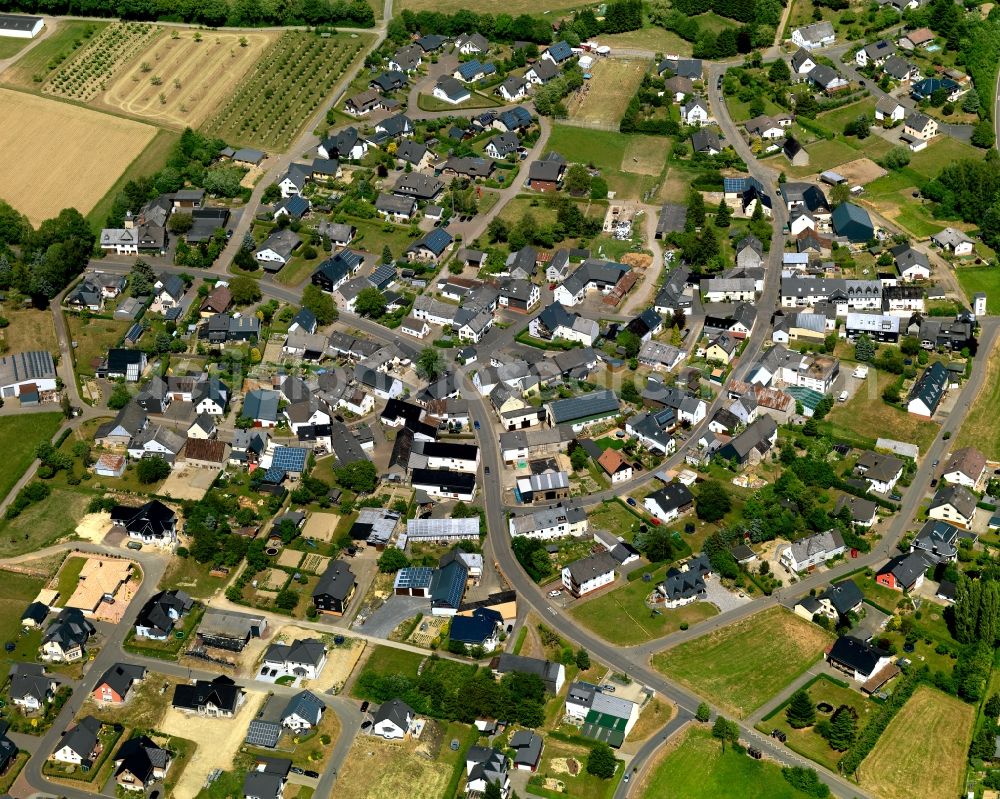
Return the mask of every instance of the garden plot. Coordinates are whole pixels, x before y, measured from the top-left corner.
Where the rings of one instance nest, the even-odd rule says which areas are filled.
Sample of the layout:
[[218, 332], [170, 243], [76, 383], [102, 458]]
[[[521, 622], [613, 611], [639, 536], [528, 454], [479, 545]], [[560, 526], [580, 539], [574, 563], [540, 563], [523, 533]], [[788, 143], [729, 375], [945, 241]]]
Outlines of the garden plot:
[[288, 573], [279, 568], [270, 568], [265, 573], [263, 578], [258, 578], [257, 587], [257, 591], [280, 591], [289, 579]]
[[309, 553], [301, 564], [302, 571], [316, 574], [320, 574], [324, 573], [331, 559], [330, 557], [323, 556], [313, 553]]
[[0, 197], [16, 206], [35, 226], [70, 206], [85, 214], [105, 195], [132, 161], [143, 151], [157, 133], [155, 127], [50, 99], [0, 88], [0, 117], [5, 121], [0, 130], [0, 150], [4, 155], [0, 168]]
[[278, 32], [255, 32], [239, 33], [174, 30], [169, 33], [163, 32], [132, 60], [127, 71], [115, 77], [100, 101], [110, 108], [178, 127], [198, 126], [215, 113], [233, 92], [234, 88], [259, 59], [270, 43], [278, 37]]
[[297, 31], [284, 33], [268, 47], [254, 67], [244, 78], [228, 100], [203, 128], [206, 133], [218, 136], [232, 144], [254, 145], [273, 151], [286, 149], [332, 91], [344, 73], [367, 45], [367, 37], [338, 35], [322, 38], [315, 34]]
[[43, 92], [57, 96], [80, 101], [91, 100], [107, 87], [108, 83], [122, 66], [143, 49], [158, 35], [162, 28], [147, 23], [131, 22], [119, 22], [110, 25], [94, 38], [74, 57], [62, 65], [43, 86]]
[[280, 554], [277, 560], [278, 565], [290, 568], [297, 568], [301, 562], [304, 554], [301, 551], [289, 549], [284, 549]]

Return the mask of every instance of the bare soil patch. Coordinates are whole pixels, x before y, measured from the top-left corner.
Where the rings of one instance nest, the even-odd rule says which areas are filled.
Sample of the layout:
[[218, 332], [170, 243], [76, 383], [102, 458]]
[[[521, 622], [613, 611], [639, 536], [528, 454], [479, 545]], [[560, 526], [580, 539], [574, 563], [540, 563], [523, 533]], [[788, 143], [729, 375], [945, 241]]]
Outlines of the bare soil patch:
[[208, 774], [214, 769], [231, 770], [233, 766], [233, 759], [245, 737], [247, 725], [256, 715], [266, 696], [258, 692], [248, 692], [243, 706], [234, 719], [212, 719], [185, 714], [171, 707], [167, 709], [159, 726], [160, 731], [195, 741], [197, 749], [174, 790], [177, 799], [193, 799], [200, 791]]
[[306, 521], [302, 531], [302, 536], [306, 538], [311, 538], [319, 541], [328, 542], [332, 540], [338, 524], [341, 518], [339, 514], [315, 512], [311, 514]]
[[[116, 77], [98, 101], [107, 107], [176, 127], [197, 127], [212, 115], [232, 93], [235, 86], [258, 60], [266, 47], [281, 34], [275, 31], [243, 32], [201, 32], [174, 29], [170, 32], [164, 32], [132, 60], [127, 70]], [[196, 42], [196, 32], [204, 38]]]
[[850, 185], [865, 185], [887, 174], [887, 171], [868, 158], [861, 158], [837, 166], [835, 171], [847, 179]]

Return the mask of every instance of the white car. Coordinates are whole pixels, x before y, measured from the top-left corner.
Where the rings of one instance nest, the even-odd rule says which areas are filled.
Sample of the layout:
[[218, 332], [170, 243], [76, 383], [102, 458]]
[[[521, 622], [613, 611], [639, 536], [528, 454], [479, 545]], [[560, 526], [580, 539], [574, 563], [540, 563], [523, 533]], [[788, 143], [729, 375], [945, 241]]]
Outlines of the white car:
[[556, 589], [558, 590], [553, 590], [548, 592], [548, 597], [553, 598], [561, 596], [562, 592], [563, 591]]

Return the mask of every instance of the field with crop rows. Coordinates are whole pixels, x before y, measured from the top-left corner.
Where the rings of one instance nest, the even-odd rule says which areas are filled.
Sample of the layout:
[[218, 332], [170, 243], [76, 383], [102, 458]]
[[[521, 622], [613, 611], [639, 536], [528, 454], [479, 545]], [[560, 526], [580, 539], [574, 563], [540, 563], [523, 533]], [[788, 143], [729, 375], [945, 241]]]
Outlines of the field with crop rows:
[[246, 76], [228, 102], [204, 127], [205, 132], [223, 139], [232, 145], [252, 145], [273, 151], [287, 148], [306, 122], [318, 109], [366, 43], [362, 38], [337, 35], [324, 39], [314, 34], [289, 31], [269, 47], [250, 73]]
[[169, 34], [165, 32], [150, 42], [148, 47], [109, 83], [109, 89], [101, 98], [102, 103], [113, 109], [182, 128], [188, 126], [197, 127], [214, 114], [230, 97], [241, 79], [249, 72], [268, 46], [281, 34], [269, 31], [243, 33], [212, 31], [206, 32], [174, 29]]
[[136, 22], [117, 22], [105, 28], [71, 59], [63, 63], [50, 77], [43, 87], [43, 92], [56, 96], [81, 101], [88, 101], [107, 88], [109, 81], [124, 64], [146, 47], [163, 30], [158, 26]]

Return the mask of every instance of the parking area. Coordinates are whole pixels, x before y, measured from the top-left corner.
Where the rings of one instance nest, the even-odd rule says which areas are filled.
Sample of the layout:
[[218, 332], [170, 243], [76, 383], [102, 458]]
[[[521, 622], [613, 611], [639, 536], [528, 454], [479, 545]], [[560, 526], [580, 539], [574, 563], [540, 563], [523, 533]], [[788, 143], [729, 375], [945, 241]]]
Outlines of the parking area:
[[409, 597], [392, 595], [376, 610], [371, 614], [363, 624], [354, 624], [355, 628], [368, 635], [375, 637], [388, 639], [389, 635], [403, 622], [414, 617], [419, 612], [429, 613], [430, 609], [429, 599], [418, 597]]
[[705, 601], [717, 606], [722, 613], [741, 607], [751, 601], [749, 597], [744, 594], [742, 597], [737, 593], [729, 590], [722, 585], [721, 581], [715, 578], [712, 578], [705, 581], [706, 589], [706, 594]]

